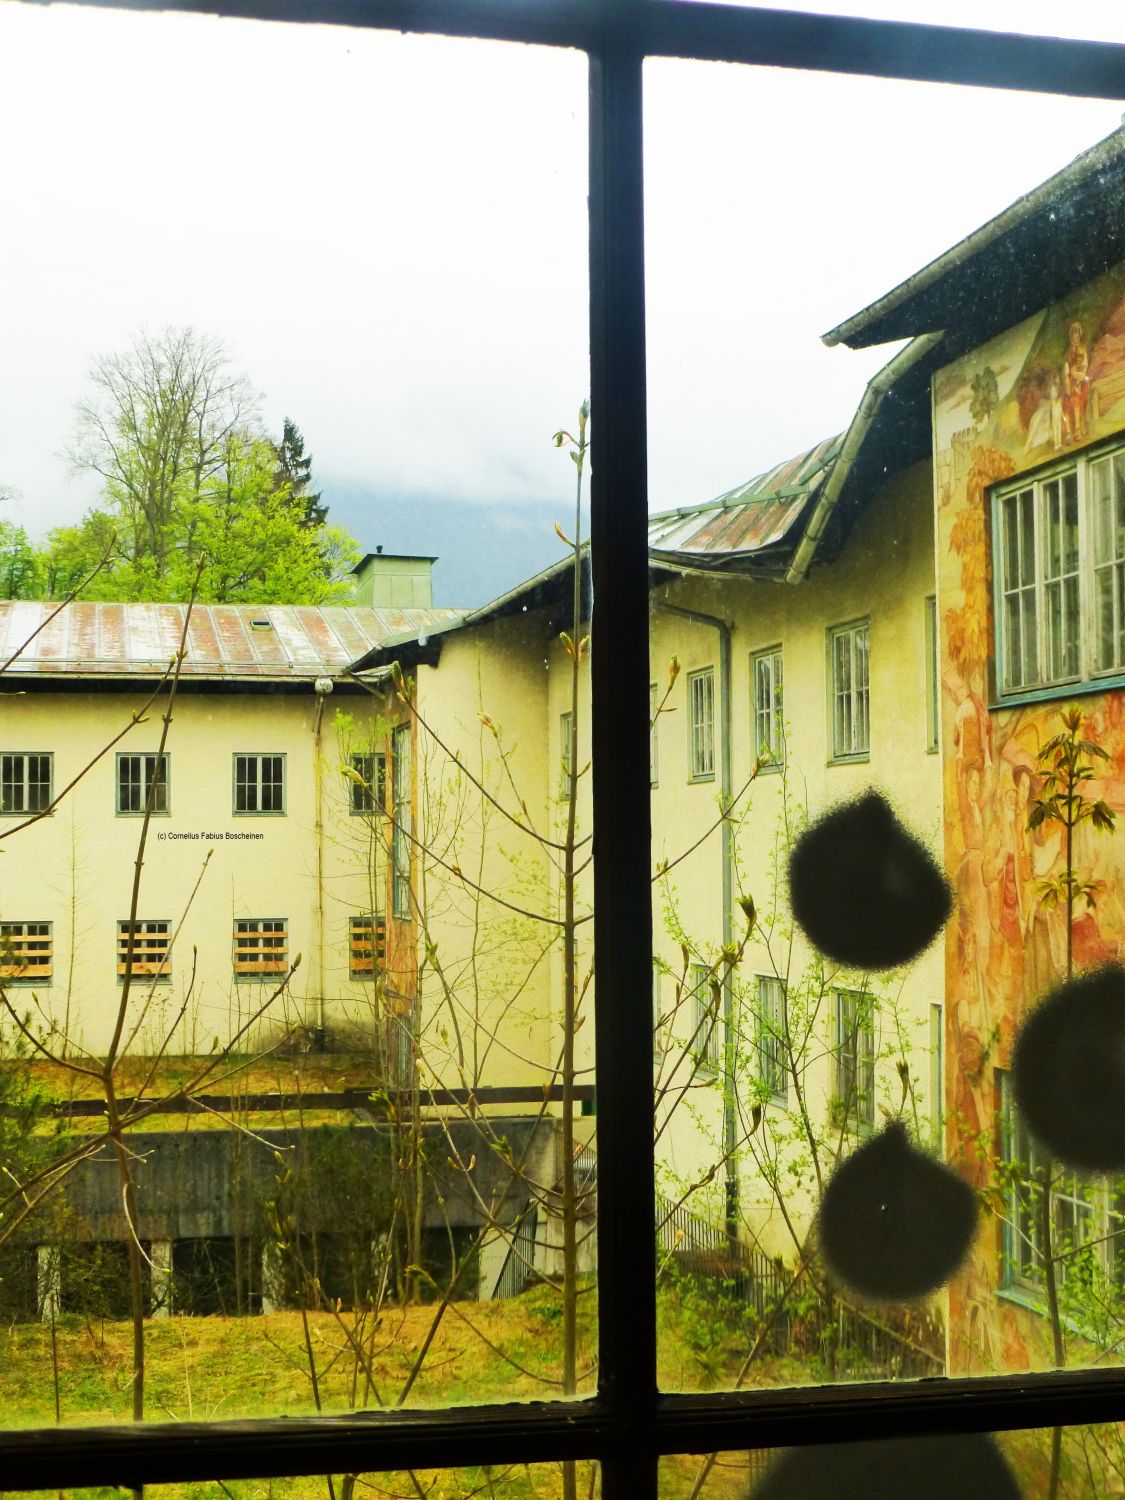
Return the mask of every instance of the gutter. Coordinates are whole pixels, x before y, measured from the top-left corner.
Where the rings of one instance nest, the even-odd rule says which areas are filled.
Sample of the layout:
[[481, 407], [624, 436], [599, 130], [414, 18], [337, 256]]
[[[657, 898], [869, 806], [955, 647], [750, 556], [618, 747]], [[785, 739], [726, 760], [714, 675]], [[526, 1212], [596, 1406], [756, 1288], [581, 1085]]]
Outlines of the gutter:
[[870, 380], [846, 433], [838, 455], [818, 498], [813, 514], [806, 527], [784, 577], [786, 584], [796, 585], [804, 581], [818, 545], [856, 458], [867, 436], [884, 398], [896, 382], [936, 348], [946, 336], [943, 330], [916, 337]]
[[[720, 845], [722, 888], [722, 944], [725, 950], [733, 945], [733, 905], [732, 884], [733, 836], [729, 813], [733, 795], [731, 711], [732, 695], [732, 626], [728, 621], [699, 611], [657, 600], [654, 609], [718, 631], [719, 636], [720, 666], [720, 803], [723, 816], [720, 829]], [[723, 1132], [725, 1167], [725, 1230], [732, 1247], [738, 1239], [739, 1219], [739, 1186], [735, 1159], [736, 1133], [735, 1105], [733, 972], [730, 964], [724, 964], [722, 980], [724, 1036], [723, 1087]]]

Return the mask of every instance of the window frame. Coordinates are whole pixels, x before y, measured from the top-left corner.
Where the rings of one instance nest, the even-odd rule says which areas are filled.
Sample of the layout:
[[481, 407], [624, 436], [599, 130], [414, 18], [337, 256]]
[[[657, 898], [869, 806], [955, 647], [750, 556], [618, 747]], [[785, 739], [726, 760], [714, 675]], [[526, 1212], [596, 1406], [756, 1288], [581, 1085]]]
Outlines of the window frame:
[[23, 760], [22, 793], [25, 801], [29, 801], [28, 793], [32, 784], [28, 771], [28, 762], [32, 759], [46, 759], [48, 764], [47, 798], [44, 806], [36, 807], [27, 806], [21, 809], [9, 809], [3, 806], [2, 790], [0, 790], [0, 817], [35, 818], [44, 815], [50, 808], [54, 800], [54, 751], [13, 751], [0, 752], [0, 789], [11, 779], [14, 785], [14, 779], [4, 776], [5, 764], [10, 760]]
[[[236, 983], [275, 983], [289, 972], [290, 934], [287, 917], [234, 917], [232, 928], [232, 972]], [[275, 937], [280, 934], [284, 936], [284, 947], [266, 949], [259, 943], [256, 950], [258, 954], [276, 951], [281, 955], [280, 963], [268, 969], [259, 969], [253, 972], [238, 969], [240, 924], [248, 924], [240, 930], [242, 936], [255, 936], [260, 939]]]
[[[126, 979], [126, 961], [129, 950], [128, 939], [130, 924], [134, 930], [133, 958], [134, 965], [128, 977], [131, 986], [171, 983], [173, 977], [172, 966], [172, 943], [175, 932], [175, 926], [171, 919], [155, 919], [138, 917], [131, 925], [130, 919], [118, 919], [116, 926], [116, 978], [118, 986], [123, 986]], [[165, 939], [157, 973], [138, 972], [135, 965], [138, 960], [136, 938], [161, 937]]]
[[[50, 987], [53, 982], [54, 956], [54, 933], [52, 920], [0, 920], [0, 974], [6, 987]], [[25, 943], [46, 942], [44, 953], [47, 963], [47, 973], [3, 974], [3, 970], [15, 966], [4, 963], [5, 945], [18, 938]], [[25, 947], [22, 951], [26, 954], [29, 950]]]
[[[144, 762], [150, 761], [163, 761], [163, 775], [161, 780], [164, 790], [164, 807], [160, 808], [154, 805], [151, 811], [153, 817], [171, 816], [170, 761], [170, 752], [117, 752], [115, 766], [115, 817], [144, 817], [148, 798], [144, 778]], [[121, 775], [123, 762], [136, 760], [141, 762], [141, 808], [122, 808], [122, 782]]]
[[[1100, 568], [1120, 569], [1115, 590], [1116, 639], [1125, 642], [1125, 549], [1107, 563], [1097, 561], [1094, 469], [1104, 464], [1125, 506], [1125, 440], [1119, 434], [1049, 461], [991, 486], [988, 493], [990, 546], [992, 551], [993, 671], [995, 704], [1037, 702], [1125, 685], [1125, 646], [1111, 666], [1099, 667], [1097, 574]], [[1046, 513], [1049, 487], [1056, 483], [1061, 487], [1072, 474], [1075, 480], [1077, 567], [1062, 575], [1047, 575]], [[1047, 592], [1056, 576], [1076, 578], [1075, 671], [1051, 674]], [[1008, 657], [1009, 630], [1005, 600], [1014, 591], [1034, 595], [1036, 670], [1035, 680], [1010, 681]], [[1009, 587], [1005, 502], [1030, 493], [1034, 556], [1032, 582]]]
[[694, 960], [689, 966], [688, 979], [691, 1008], [690, 1016], [691, 1034], [690, 1050], [699, 1071], [709, 1079], [717, 1076], [723, 1066], [724, 1044], [723, 1032], [724, 1022], [721, 992], [716, 1004], [711, 989], [713, 967]]
[[756, 991], [756, 1042], [759, 1081], [768, 1094], [770, 1102], [781, 1108], [788, 1108], [788, 1060], [784, 1053], [787, 1024], [787, 992], [784, 980], [774, 973], [758, 973], [754, 975]]
[[[876, 1058], [875, 997], [868, 991], [834, 986], [834, 1028], [832, 1097], [833, 1113], [849, 1130], [862, 1135], [873, 1130], [875, 1122]], [[855, 1003], [855, 1019], [848, 1019], [846, 1009]], [[855, 1076], [854, 1090], [846, 1075], [850, 1072]]]
[[[759, 774], [779, 773], [784, 769], [785, 759], [783, 649], [781, 643], [752, 652], [750, 656], [750, 706], [754, 755]], [[760, 731], [763, 713], [763, 707], [759, 700], [759, 668], [768, 663], [770, 701], [764, 712], [771, 728], [770, 743], [764, 747]]]
[[[384, 915], [378, 912], [357, 912], [349, 916], [347, 934], [349, 966], [349, 979], [356, 982], [374, 981], [380, 969], [385, 969], [386, 959], [386, 920]], [[363, 958], [363, 934], [365, 930], [369, 935], [367, 942], [369, 958]]]
[[[649, 1010], [650, 913], [647, 787], [630, 772], [644, 754], [648, 619], [642, 111], [642, 66], [646, 56], [665, 56], [1015, 89], [1035, 89], [1091, 98], [1119, 97], [1125, 50], [1120, 46], [844, 16], [819, 18], [757, 8], [633, 0], [594, 6], [583, 0], [511, 0], [500, 7], [488, 0], [414, 0], [408, 21], [414, 31], [580, 48], [590, 54], [590, 233], [591, 399], [601, 446], [591, 482], [592, 566], [598, 648], [591, 662], [594, 744], [614, 744], [614, 756], [595, 754], [591, 778], [600, 857], [595, 872], [598, 988], [617, 997], [595, 1015], [599, 1062], [599, 1273], [614, 1295], [600, 1300], [598, 1395], [589, 1399], [384, 1415], [380, 1417], [288, 1418], [189, 1424], [6, 1431], [0, 1441], [9, 1488], [33, 1489], [210, 1480], [591, 1457], [600, 1460], [602, 1500], [655, 1500], [659, 1453], [694, 1452], [1119, 1420], [1125, 1405], [1125, 1371], [1071, 1370], [918, 1382], [657, 1396], [655, 1380], [655, 1254], [638, 1253], [637, 1227], [654, 1209], [650, 1070], [635, 1037]], [[402, 0], [254, 0], [246, 7], [215, 0], [184, 0], [179, 9], [283, 21], [402, 29]], [[159, 8], [156, 0], [137, 0], [136, 8]]]
[[[232, 817], [283, 817], [287, 815], [288, 774], [286, 752], [232, 752]], [[262, 783], [261, 770], [263, 761], [276, 760], [281, 763], [281, 808], [238, 808], [239, 789], [238, 768], [240, 760], [256, 762], [256, 777], [255, 786], [258, 800], [261, 800]]]
[[[368, 816], [381, 817], [385, 814], [386, 752], [372, 751], [349, 753], [349, 768], [361, 778], [362, 784], [349, 778], [349, 790], [348, 809], [350, 816]], [[363, 766], [371, 762], [370, 774], [365, 774]]]
[[940, 710], [940, 636], [936, 593], [926, 596], [924, 603], [924, 651], [926, 690], [926, 754], [938, 754], [940, 750], [941, 715]]
[[[391, 792], [392, 814], [391, 851], [391, 917], [397, 921], [411, 921], [413, 917], [413, 760], [412, 723], [408, 720], [391, 727]], [[406, 769], [405, 778], [400, 770], [404, 761]], [[405, 780], [405, 797], [400, 793]], [[400, 748], [401, 744], [406, 746], [405, 756]]]
[[[870, 760], [871, 734], [870, 617], [863, 616], [827, 628], [827, 695], [828, 765], [861, 763]], [[849, 648], [849, 684], [847, 690], [849, 700], [850, 748], [842, 749], [838, 746], [836, 706], [840, 695], [837, 679], [837, 642], [846, 638], [852, 642]], [[865, 664], [866, 680], [861, 686], [856, 683], [856, 642], [862, 633], [866, 643]], [[865, 697], [866, 740], [863, 745], [857, 745], [857, 699]]]
[[[687, 724], [688, 738], [688, 779], [690, 783], [714, 782], [716, 775], [715, 733], [716, 726], [715, 697], [715, 668], [713, 664], [688, 672], [686, 680], [686, 690], [688, 702]], [[708, 684], [709, 716], [701, 713], [697, 719], [696, 685]]]

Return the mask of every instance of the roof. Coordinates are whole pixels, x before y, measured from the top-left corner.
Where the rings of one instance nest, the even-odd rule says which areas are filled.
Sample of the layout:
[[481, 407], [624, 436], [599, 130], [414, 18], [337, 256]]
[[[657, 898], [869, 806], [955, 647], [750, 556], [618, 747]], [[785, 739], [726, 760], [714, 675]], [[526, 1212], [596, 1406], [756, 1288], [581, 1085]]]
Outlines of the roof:
[[[384, 640], [411, 631], [417, 634], [459, 615], [450, 609], [404, 609], [351, 606], [197, 605], [192, 608], [183, 678], [225, 681], [291, 682], [343, 675], [351, 662]], [[0, 601], [0, 662], [18, 653], [4, 678], [44, 681], [61, 678], [159, 677], [180, 645], [187, 605], [180, 603], [117, 603], [71, 602], [61, 607], [47, 602]]]
[[424, 562], [432, 564], [438, 561], [437, 555], [388, 553], [381, 550], [373, 552], [366, 552], [350, 571], [357, 574], [367, 565], [373, 561], [380, 560], [391, 562]]
[[753, 564], [762, 554], [787, 538], [797, 521], [806, 513], [810, 497], [826, 477], [841, 449], [841, 436], [833, 436], [708, 502], [679, 508], [649, 517], [649, 551], [654, 562], [740, 572], [745, 564]]
[[1125, 126], [1117, 130], [889, 292], [823, 336], [824, 343], [859, 348], [933, 332], [973, 328], [979, 342], [1016, 323], [1121, 260], [1125, 222]]

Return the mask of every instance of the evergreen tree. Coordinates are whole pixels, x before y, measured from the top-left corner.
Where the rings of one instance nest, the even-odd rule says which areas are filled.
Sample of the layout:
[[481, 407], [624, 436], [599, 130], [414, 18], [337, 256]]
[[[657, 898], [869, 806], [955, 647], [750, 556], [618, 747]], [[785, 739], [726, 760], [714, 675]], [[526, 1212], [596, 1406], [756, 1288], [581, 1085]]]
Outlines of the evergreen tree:
[[280, 443], [273, 445], [277, 462], [273, 487], [279, 492], [286, 488], [289, 505], [298, 512], [300, 525], [307, 529], [315, 529], [325, 524], [328, 508], [322, 501], [321, 492], [311, 492], [311, 456], [306, 456], [303, 436], [294, 422], [286, 416], [283, 422], [283, 433]]

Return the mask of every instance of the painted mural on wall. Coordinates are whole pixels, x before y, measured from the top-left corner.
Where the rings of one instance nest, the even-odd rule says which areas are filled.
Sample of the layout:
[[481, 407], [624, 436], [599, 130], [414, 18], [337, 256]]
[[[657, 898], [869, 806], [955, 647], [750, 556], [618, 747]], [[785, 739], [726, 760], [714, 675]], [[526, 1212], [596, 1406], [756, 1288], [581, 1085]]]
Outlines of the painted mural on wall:
[[[1061, 829], [1055, 824], [1027, 832], [1029, 800], [1039, 792], [1036, 752], [1058, 729], [1063, 701], [990, 710], [990, 664], [994, 649], [988, 487], [1125, 430], [1125, 266], [1120, 266], [939, 372], [934, 386], [934, 448], [942, 691], [946, 864], [957, 902], [946, 940], [946, 1028], [950, 1156], [982, 1191], [994, 1180], [1000, 1069], [1008, 1067], [1016, 1028], [1037, 997], [1065, 974], [1065, 916], [1040, 900], [1039, 881], [1059, 876], [1065, 861]], [[1002, 1282], [1001, 1238], [996, 1217], [987, 1221], [967, 1267], [950, 1290], [950, 1371], [1017, 1370], [1046, 1362], [1046, 1322], [995, 1293]], [[1075, 866], [1104, 885], [1094, 910], [1077, 909], [1073, 940], [1076, 969], [1125, 956], [1125, 833], [1100, 839], [1080, 830]], [[1125, 692], [1102, 692], [1077, 698], [1087, 716], [1086, 733], [1110, 751], [1103, 778], [1088, 790], [1125, 814]]]

